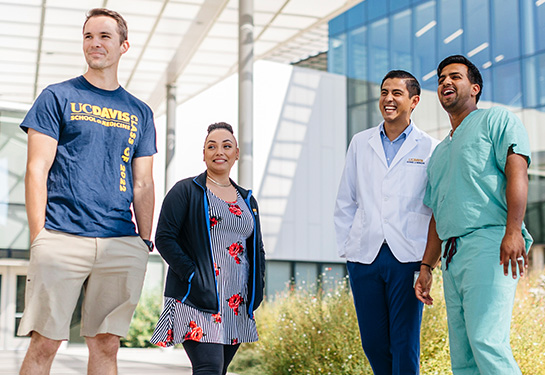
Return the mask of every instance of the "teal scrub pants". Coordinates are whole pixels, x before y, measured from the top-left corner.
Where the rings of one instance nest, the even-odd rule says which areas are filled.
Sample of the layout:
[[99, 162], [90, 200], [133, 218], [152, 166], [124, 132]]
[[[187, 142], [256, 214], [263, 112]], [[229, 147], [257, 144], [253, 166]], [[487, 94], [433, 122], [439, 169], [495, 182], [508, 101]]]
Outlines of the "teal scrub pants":
[[[497, 375], [502, 374], [517, 375], [521, 372], [513, 356], [510, 344], [510, 326], [516, 288], [519, 279], [513, 279], [511, 273], [506, 277], [503, 272], [503, 267], [500, 263], [500, 246], [506, 227], [488, 227], [473, 232], [456, 240], [457, 252], [452, 258], [446, 271], [445, 258], [442, 259], [442, 266], [448, 322], [452, 371], [454, 375]], [[444, 240], [443, 251], [446, 244]]]

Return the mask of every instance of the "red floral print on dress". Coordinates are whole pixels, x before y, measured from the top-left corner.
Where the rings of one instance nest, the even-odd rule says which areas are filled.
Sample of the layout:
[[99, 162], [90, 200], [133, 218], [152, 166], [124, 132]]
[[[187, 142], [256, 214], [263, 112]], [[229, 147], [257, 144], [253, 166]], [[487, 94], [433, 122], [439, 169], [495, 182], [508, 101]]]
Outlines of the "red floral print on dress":
[[220, 267], [216, 265], [218, 264], [214, 263], [215, 275], [218, 276], [219, 276], [220, 272]]
[[216, 313], [218, 314], [213, 314], [212, 316], [214, 324], [215, 323], [220, 323], [222, 322], [221, 313]]
[[167, 336], [165, 341], [163, 342], [157, 342], [155, 345], [162, 347], [167, 347], [167, 344], [172, 344], [173, 342], [173, 336], [172, 329], [169, 329], [167, 332]]
[[244, 301], [240, 294], [235, 294], [232, 296], [227, 300], [230, 308], [234, 311], [235, 315], [238, 315], [239, 313], [239, 306], [244, 303]]
[[236, 338], [232, 338], [231, 341], [231, 345], [237, 345], [238, 343], [238, 339]]
[[190, 330], [185, 336], [185, 340], [199, 341], [201, 340], [203, 336], [203, 332], [202, 328], [197, 326], [197, 325], [194, 321], [190, 321], [189, 326]]
[[236, 204], [228, 203], [229, 207], [229, 211], [236, 216], [240, 218], [242, 213], [242, 211], [238, 205]]
[[222, 218], [217, 216], [213, 216], [211, 217], [210, 218], [210, 228], [211, 228], [215, 227], [218, 223], [222, 221]]
[[238, 255], [243, 253], [244, 249], [241, 242], [237, 241], [236, 243], [232, 243], [227, 249], [228, 249], [229, 253], [235, 260], [237, 264], [241, 263], [240, 257], [239, 259]]

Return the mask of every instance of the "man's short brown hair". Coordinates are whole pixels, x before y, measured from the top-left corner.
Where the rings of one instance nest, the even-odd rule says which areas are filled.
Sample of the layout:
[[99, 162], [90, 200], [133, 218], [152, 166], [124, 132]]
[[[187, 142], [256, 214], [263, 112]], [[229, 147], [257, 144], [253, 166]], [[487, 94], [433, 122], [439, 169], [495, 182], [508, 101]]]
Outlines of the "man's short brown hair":
[[127, 40], [128, 36], [128, 29], [127, 24], [123, 17], [117, 12], [104, 8], [96, 8], [89, 10], [86, 16], [86, 21], [84, 22], [83, 29], [84, 29], [87, 22], [90, 18], [100, 16], [105, 16], [113, 18], [117, 23], [118, 29], [118, 33], [120, 37], [120, 44]]

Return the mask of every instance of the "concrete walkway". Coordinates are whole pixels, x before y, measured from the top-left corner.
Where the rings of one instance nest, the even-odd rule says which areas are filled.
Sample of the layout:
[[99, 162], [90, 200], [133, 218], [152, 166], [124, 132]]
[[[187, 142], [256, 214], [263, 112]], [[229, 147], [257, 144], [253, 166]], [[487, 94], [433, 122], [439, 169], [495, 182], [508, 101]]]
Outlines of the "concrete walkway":
[[[190, 362], [183, 349], [163, 349], [159, 348], [147, 349], [120, 348], [118, 356], [118, 366], [120, 375], [150, 375], [154, 374], [169, 375], [192, 375]], [[86, 373], [87, 361], [87, 350], [85, 346], [70, 347], [59, 350], [52, 367], [51, 375], [81, 375]], [[16, 375], [26, 352], [24, 351], [8, 350], [0, 351], [0, 374]], [[231, 375], [237, 374], [229, 373]]]

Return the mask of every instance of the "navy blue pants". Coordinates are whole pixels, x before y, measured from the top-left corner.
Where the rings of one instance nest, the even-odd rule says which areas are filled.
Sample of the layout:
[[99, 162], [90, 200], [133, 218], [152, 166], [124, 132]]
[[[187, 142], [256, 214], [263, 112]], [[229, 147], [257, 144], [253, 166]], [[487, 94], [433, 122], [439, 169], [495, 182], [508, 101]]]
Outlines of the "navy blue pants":
[[370, 363], [375, 375], [412, 375], [419, 374], [420, 343], [420, 329], [423, 305], [416, 297], [413, 287], [414, 273], [420, 269], [420, 262], [401, 263], [393, 256], [388, 245], [383, 244], [377, 257], [372, 264], [362, 264], [348, 261], [347, 266], [356, 309], [363, 349]]

